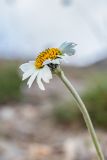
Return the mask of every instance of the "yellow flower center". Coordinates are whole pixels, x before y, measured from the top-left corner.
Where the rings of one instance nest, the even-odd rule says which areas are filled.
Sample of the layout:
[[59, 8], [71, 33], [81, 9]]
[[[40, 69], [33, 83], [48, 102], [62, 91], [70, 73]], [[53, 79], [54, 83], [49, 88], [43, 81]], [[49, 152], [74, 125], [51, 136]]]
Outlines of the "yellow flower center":
[[60, 50], [57, 48], [49, 48], [51, 49], [47, 49], [41, 52], [37, 57], [35, 61], [35, 67], [38, 68], [38, 69], [43, 67], [43, 62], [49, 59], [53, 60], [57, 58], [57, 56], [62, 54]]

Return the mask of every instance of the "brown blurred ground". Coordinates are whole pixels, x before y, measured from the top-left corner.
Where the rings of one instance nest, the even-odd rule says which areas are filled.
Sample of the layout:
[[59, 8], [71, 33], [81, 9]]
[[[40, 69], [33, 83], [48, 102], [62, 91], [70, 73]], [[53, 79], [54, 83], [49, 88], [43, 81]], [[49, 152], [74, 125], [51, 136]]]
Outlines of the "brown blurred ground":
[[[93, 160], [97, 159], [96, 154], [89, 135], [87, 132], [86, 126], [81, 124], [82, 123], [78, 121], [68, 124], [67, 123], [61, 124], [56, 122], [53, 118], [53, 108], [62, 105], [68, 101], [74, 101], [65, 87], [55, 75], [50, 84], [46, 85], [46, 91], [42, 92], [35, 83], [31, 89], [26, 88], [26, 83], [21, 83], [21, 97], [20, 101], [14, 102], [10, 101], [10, 102], [4, 104], [2, 103], [0, 107], [0, 160], [50, 160], [48, 159], [57, 160]], [[94, 81], [95, 84], [97, 81], [95, 74], [105, 74], [107, 66], [107, 59], [91, 66], [83, 68], [71, 67], [63, 67], [66, 75], [81, 95], [84, 93], [91, 81]], [[96, 130], [101, 143], [101, 145], [105, 154], [105, 159], [107, 159], [107, 143], [106, 128], [102, 130], [102, 129], [97, 127]], [[12, 62], [7, 62], [2, 61], [1, 66], [3, 67]], [[17, 73], [20, 62], [15, 62]]]

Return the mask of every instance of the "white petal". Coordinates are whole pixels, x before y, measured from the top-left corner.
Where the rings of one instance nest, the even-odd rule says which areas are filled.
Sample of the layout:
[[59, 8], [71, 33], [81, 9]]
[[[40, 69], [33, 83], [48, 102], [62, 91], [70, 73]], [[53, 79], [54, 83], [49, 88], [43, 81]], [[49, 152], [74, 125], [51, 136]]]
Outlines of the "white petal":
[[24, 73], [23, 76], [22, 80], [24, 80], [28, 78], [30, 76], [35, 72], [35, 69], [33, 68], [29, 70]]
[[37, 77], [37, 81], [38, 85], [41, 90], [45, 90], [44, 86], [41, 80], [41, 76], [40, 71]]
[[35, 68], [34, 63], [32, 63], [28, 62], [30, 63], [25, 63], [20, 66], [19, 68], [24, 72], [25, 72], [32, 68]]
[[52, 79], [52, 74], [50, 69], [47, 65], [45, 66], [44, 67], [41, 71], [40, 74], [41, 74], [41, 78], [47, 83], [49, 83], [49, 80]]
[[51, 63], [56, 64], [60, 64], [60, 60], [58, 59], [51, 60], [49, 59], [45, 61], [44, 61], [43, 65], [46, 65]]
[[60, 58], [63, 58], [64, 54], [63, 55], [59, 55], [56, 57]]
[[60, 64], [62, 62], [69, 63], [70, 61], [70, 56], [66, 54], [64, 54], [57, 57], [61, 58], [60, 59]]
[[49, 58], [47, 61], [46, 59], [43, 63], [43, 65], [46, 65], [51, 63], [51, 60]]
[[64, 42], [60, 45], [59, 49], [62, 50], [66, 47], [67, 42], [66, 41]]
[[69, 55], [70, 56], [74, 54], [75, 54], [75, 49], [73, 48], [77, 45], [74, 43], [69, 42], [65, 42], [58, 48], [62, 51], [63, 55], [65, 53]]
[[60, 59], [59, 58], [52, 60], [52, 62], [50, 63], [56, 64], [60, 64]]
[[27, 84], [29, 87], [30, 88], [36, 77], [39, 71], [40, 70], [38, 70], [34, 72], [29, 79], [27, 83]]

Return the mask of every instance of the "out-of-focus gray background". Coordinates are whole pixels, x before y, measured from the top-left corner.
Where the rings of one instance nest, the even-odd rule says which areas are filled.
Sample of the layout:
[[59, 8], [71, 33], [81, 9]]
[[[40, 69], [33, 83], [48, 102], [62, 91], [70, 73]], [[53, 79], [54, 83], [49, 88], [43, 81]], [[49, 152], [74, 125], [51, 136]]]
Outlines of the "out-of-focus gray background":
[[35, 60], [36, 54], [49, 47], [58, 47], [65, 41], [69, 41], [78, 44], [76, 47], [76, 54], [72, 56], [68, 64], [63, 64], [62, 67], [67, 76], [79, 93], [85, 103], [97, 132], [106, 160], [107, 158], [107, 89], [107, 12], [107, 0], [53, 0], [0, 0], [0, 160], [50, 160], [48, 159], [57, 160], [90, 160], [97, 159], [96, 154], [82, 116], [74, 100], [65, 87], [55, 75], [50, 83], [45, 85], [46, 91], [44, 92], [40, 90], [35, 82], [32, 87], [28, 90], [26, 83], [21, 81], [21, 73], [19, 69], [19, 65], [30, 60]]

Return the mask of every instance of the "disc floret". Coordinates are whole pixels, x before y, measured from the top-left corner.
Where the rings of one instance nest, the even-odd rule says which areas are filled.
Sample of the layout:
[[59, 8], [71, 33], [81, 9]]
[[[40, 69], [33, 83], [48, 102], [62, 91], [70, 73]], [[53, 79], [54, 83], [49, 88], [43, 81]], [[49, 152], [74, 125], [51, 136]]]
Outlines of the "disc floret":
[[50, 48], [48, 49], [47, 49], [41, 52], [37, 57], [35, 61], [35, 67], [38, 69], [43, 67], [43, 63], [47, 60], [49, 60], [47, 59], [53, 60], [59, 57], [56, 56], [61, 55], [62, 55], [61, 51], [57, 48]]

